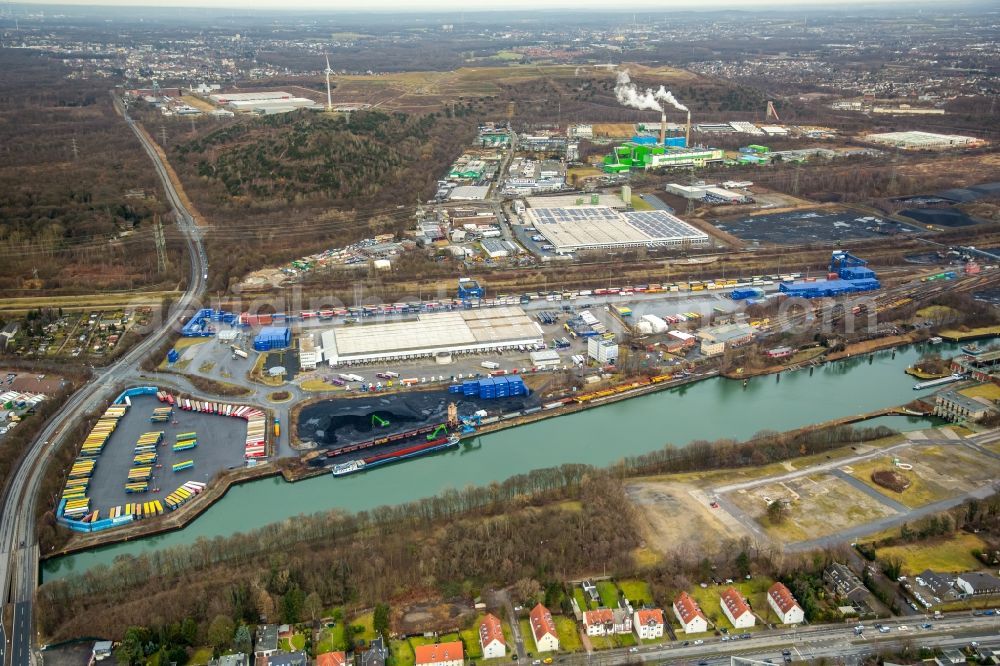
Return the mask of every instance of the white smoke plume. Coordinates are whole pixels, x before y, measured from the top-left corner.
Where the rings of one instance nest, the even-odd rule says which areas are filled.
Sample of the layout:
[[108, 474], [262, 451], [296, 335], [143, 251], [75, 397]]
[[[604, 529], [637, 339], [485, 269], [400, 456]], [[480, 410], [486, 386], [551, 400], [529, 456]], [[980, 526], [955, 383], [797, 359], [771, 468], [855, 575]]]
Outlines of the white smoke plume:
[[661, 101], [667, 103], [676, 109], [682, 111], [688, 111], [687, 107], [679, 102], [672, 94], [661, 85], [658, 90], [648, 88], [643, 91], [639, 90], [636, 85], [632, 83], [627, 70], [623, 70], [618, 74], [615, 92], [617, 100], [623, 105], [642, 110], [664, 111]]

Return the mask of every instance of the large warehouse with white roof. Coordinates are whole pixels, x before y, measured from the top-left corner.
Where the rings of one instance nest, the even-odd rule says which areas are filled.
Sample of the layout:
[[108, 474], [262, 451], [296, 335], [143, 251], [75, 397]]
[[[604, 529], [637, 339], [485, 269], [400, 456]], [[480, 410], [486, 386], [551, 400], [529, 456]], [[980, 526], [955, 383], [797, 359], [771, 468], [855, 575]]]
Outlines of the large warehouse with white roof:
[[416, 320], [355, 325], [337, 326], [324, 332], [322, 336], [323, 356], [333, 366], [388, 360], [398, 360], [433, 356], [440, 353], [480, 353], [544, 343], [542, 329], [517, 306], [420, 314]]
[[693, 247], [704, 246], [709, 243], [708, 235], [673, 215], [661, 210], [622, 212], [603, 206], [581, 206], [558, 208], [530, 208], [526, 210], [524, 219], [554, 246], [555, 252], [563, 254], [588, 249], [609, 249], [635, 247]]

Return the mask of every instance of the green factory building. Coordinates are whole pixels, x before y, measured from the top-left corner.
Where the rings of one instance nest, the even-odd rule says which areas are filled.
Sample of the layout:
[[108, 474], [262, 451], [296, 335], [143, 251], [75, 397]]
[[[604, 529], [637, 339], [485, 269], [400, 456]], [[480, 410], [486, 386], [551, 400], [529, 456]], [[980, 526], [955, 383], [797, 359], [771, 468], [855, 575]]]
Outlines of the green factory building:
[[668, 146], [640, 144], [629, 142], [615, 148], [612, 154], [605, 156], [602, 167], [605, 173], [627, 173], [632, 170], [644, 170], [665, 167], [702, 167], [710, 163], [718, 163], [724, 161], [724, 151], [720, 149], [698, 149], [676, 148]]

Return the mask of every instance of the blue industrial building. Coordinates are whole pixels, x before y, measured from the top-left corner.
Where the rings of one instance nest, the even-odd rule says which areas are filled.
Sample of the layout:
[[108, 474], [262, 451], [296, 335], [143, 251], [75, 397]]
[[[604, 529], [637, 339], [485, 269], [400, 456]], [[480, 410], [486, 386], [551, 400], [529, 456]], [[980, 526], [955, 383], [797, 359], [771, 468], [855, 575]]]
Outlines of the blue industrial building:
[[285, 327], [264, 327], [254, 339], [253, 344], [254, 349], [261, 352], [290, 347], [291, 342], [291, 332], [289, 328]]
[[812, 298], [831, 297], [877, 290], [881, 287], [874, 271], [866, 267], [868, 262], [842, 250], [832, 252], [829, 273], [831, 279], [824, 281], [808, 282], [782, 283], [779, 288], [780, 293], [790, 296], [804, 298]]
[[237, 320], [237, 315], [223, 311], [206, 308], [198, 310], [194, 316], [183, 326], [181, 333], [182, 337], [212, 337], [215, 332], [215, 327], [209, 322], [234, 324]]
[[460, 278], [458, 282], [458, 298], [465, 300], [476, 298], [482, 299], [485, 295], [485, 290], [481, 287], [477, 281], [471, 278]]
[[494, 399], [508, 397], [523, 396], [528, 394], [528, 390], [521, 377], [514, 375], [500, 375], [502, 376], [489, 377], [464, 381], [462, 384], [456, 384], [449, 387], [449, 393], [460, 394], [470, 397], [478, 397], [482, 399]]

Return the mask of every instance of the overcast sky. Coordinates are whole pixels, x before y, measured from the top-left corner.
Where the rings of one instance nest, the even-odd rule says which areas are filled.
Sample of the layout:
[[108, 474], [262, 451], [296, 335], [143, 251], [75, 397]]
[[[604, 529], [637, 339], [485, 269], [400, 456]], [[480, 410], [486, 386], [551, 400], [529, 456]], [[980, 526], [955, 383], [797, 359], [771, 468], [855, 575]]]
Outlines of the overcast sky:
[[847, 4], [885, 5], [912, 5], [911, 0], [838, 0], [834, 2], [830, 0], [480, 0], [472, 4], [466, 0], [365, 0], [361, 2], [353, 0], [100, 0], [22, 0], [18, 4], [102, 5], [107, 6], [154, 6], [275, 10], [371, 11], [390, 10], [419, 11], [492, 10], [516, 9], [553, 10], [563, 9], [570, 10], [586, 9], [612, 11], [655, 10], [669, 11], [674, 8], [695, 7], [708, 9], [722, 7], [761, 8], [813, 5], [840, 6]]

